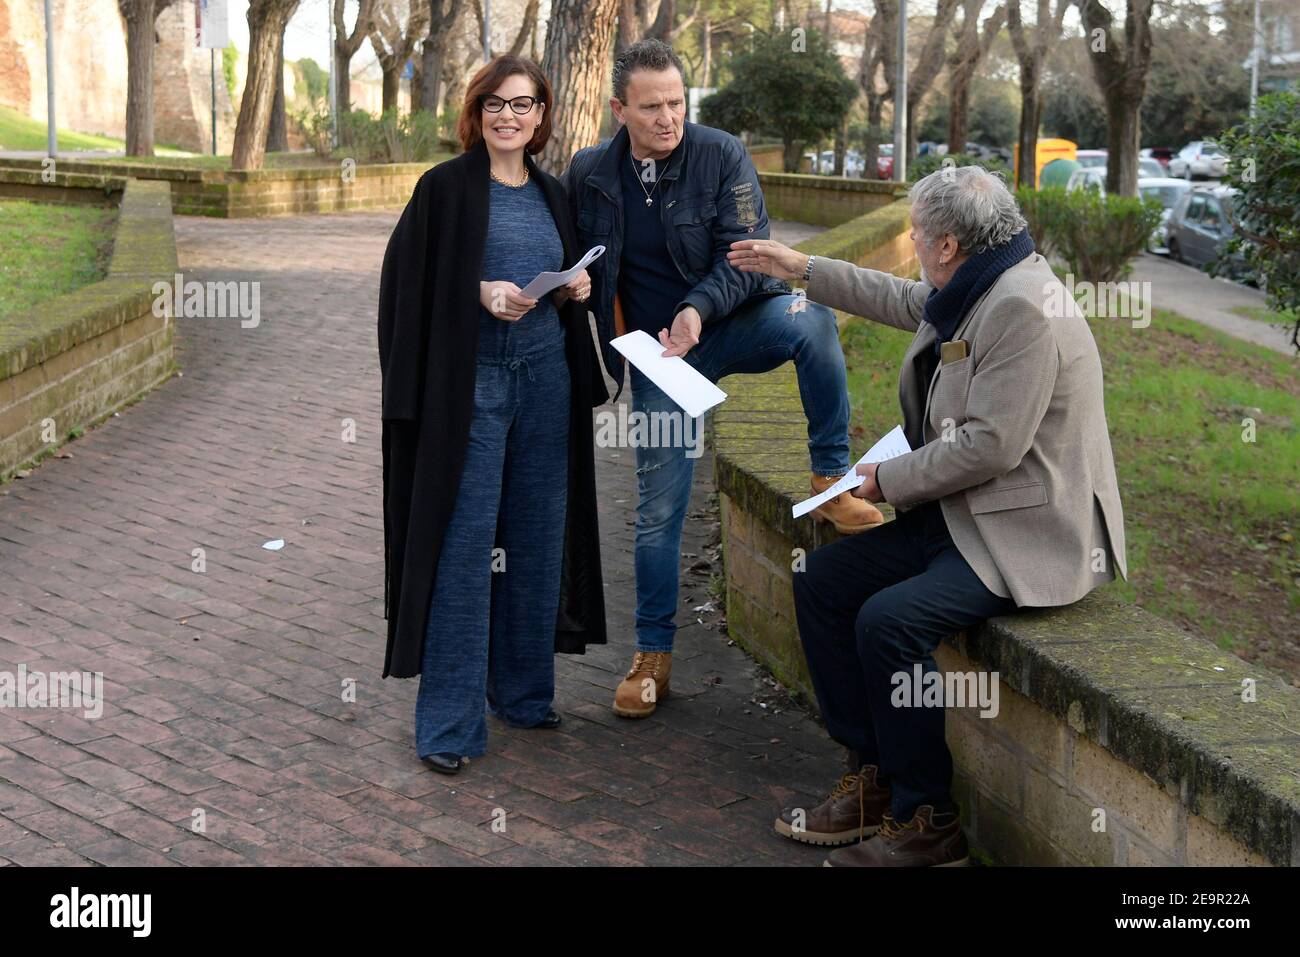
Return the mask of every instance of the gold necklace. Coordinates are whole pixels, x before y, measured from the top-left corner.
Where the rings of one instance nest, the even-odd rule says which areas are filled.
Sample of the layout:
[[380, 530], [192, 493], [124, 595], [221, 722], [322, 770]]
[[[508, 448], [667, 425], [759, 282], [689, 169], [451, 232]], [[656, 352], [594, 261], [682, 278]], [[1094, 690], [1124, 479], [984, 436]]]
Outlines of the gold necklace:
[[529, 172], [527, 166], [525, 166], [522, 181], [518, 183], [512, 183], [499, 176], [495, 171], [490, 168], [490, 175], [493, 180], [505, 186], [516, 189], [521, 188], [527, 184], [529, 180]]

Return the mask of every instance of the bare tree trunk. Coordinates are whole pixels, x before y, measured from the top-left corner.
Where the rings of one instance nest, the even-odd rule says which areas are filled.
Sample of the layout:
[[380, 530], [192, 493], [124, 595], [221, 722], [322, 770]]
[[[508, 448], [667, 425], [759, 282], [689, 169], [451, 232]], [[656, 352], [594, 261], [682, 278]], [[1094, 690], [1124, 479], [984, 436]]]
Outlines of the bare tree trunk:
[[884, 41], [892, 22], [889, 18], [890, 4], [887, 0], [878, 0], [876, 12], [864, 31], [863, 51], [858, 72], [858, 83], [867, 98], [868, 127], [864, 145], [864, 179], [879, 179], [879, 146], [884, 142], [883, 117], [883, 106], [888, 94], [880, 89], [876, 81], [877, 72], [882, 68], [887, 71], [891, 69], [892, 58], [887, 52], [890, 43]]
[[949, 109], [948, 146], [950, 155], [964, 151], [969, 135], [969, 103], [972, 79], [980, 62], [987, 53], [1000, 30], [1006, 15], [1006, 6], [997, 8], [986, 22], [982, 40], [978, 20], [985, 0], [962, 0], [963, 20], [957, 32], [957, 45], [948, 62], [950, 84], [949, 93]]
[[[937, 0], [935, 14], [916, 63], [909, 71], [906, 105], [907, 119], [906, 166], [910, 169], [916, 155], [918, 141], [916, 116], [920, 106], [945, 63], [944, 51], [948, 29], [956, 12], [957, 0]], [[894, 148], [896, 161], [903, 146], [895, 144]], [[891, 75], [890, 84], [892, 91], [893, 79]], [[895, 24], [897, 11], [895, 7]]]
[[[426, 0], [429, 4], [429, 22], [428, 33], [423, 42], [421, 53], [421, 74], [422, 88], [420, 98], [420, 108], [430, 112], [437, 120], [441, 114], [443, 91], [443, 73], [449, 37], [459, 18], [462, 7], [462, 0]], [[415, 89], [414, 84], [412, 88], [413, 100], [412, 110], [415, 109], [414, 97]]]
[[[1137, 196], [1138, 155], [1140, 143], [1140, 110], [1151, 60], [1151, 43], [1150, 22], [1153, 6], [1152, 0], [1127, 0], [1123, 43], [1115, 36], [1112, 29], [1113, 19], [1109, 11], [1096, 0], [1077, 0], [1088, 38], [1089, 52], [1095, 78], [1106, 104], [1108, 133], [1107, 192], [1125, 196]], [[1101, 43], [1093, 43], [1093, 36], [1101, 37]]]
[[517, 56], [521, 54], [529, 36], [535, 31], [538, 17], [540, 0], [528, 0], [521, 25], [508, 51], [508, 55]]
[[618, 0], [552, 0], [543, 67], [555, 93], [552, 135], [541, 156], [541, 165], [556, 175], [564, 169], [575, 151], [598, 142], [602, 108], [605, 102], [608, 67], [614, 34], [615, 11]]
[[232, 169], [255, 170], [261, 168], [264, 160], [266, 137], [274, 94], [277, 50], [287, 23], [298, 6], [299, 0], [250, 0], [248, 12], [249, 32], [249, 66], [237, 124], [232, 155]]
[[288, 151], [287, 125], [284, 84], [284, 52], [283, 33], [281, 33], [277, 47], [276, 73], [275, 87], [268, 127], [266, 152], [283, 152]]
[[1021, 64], [1020, 85], [1022, 101], [1018, 136], [1019, 158], [1016, 173], [1016, 185], [1036, 188], [1036, 145], [1042, 110], [1039, 94], [1039, 79], [1036, 65]]
[[1107, 173], [1107, 193], [1125, 196], [1137, 196], [1138, 156], [1140, 149], [1140, 108], [1132, 102], [1126, 93], [1106, 97], [1108, 120], [1107, 136], [1108, 148]]
[[883, 113], [884, 96], [876, 94], [868, 95], [868, 128], [864, 152], [864, 178], [880, 179], [878, 162], [879, 158], [879, 146], [884, 142]]
[[385, 66], [382, 70], [382, 111], [387, 113], [390, 109], [398, 109], [400, 94], [400, 66]]
[[[798, 173], [802, 155], [801, 142], [786, 135], [783, 139], [783, 171], [787, 173]], [[815, 167], [812, 172], [816, 172]]]
[[618, 0], [616, 7], [618, 19], [614, 53], [615, 57], [619, 56], [629, 46], [640, 38], [640, 26], [634, 0]]
[[423, 43], [418, 44], [420, 48], [418, 54], [411, 59], [412, 75], [409, 87], [409, 109], [412, 114], [423, 109], [423, 96], [425, 84], [423, 78], [423, 54], [422, 49]]
[[350, 56], [344, 58], [336, 48], [333, 54], [334, 58], [334, 76], [337, 110], [340, 115], [346, 115], [351, 110], [350, 91]]
[[154, 110], [153, 85], [155, 34], [156, 17], [171, 4], [173, 0], [118, 0], [118, 8], [126, 26], [128, 73], [126, 116], [126, 154], [130, 156], [154, 156]]
[[401, 72], [413, 54], [415, 45], [427, 29], [431, 10], [422, 0], [410, 0], [406, 9], [406, 23], [401, 24], [394, 0], [380, 0], [375, 9], [368, 36], [382, 71], [382, 111], [400, 110], [400, 86]]
[[949, 156], [964, 151], [964, 145], [968, 139], [969, 94], [970, 88], [969, 77], [962, 72], [954, 72], [951, 79], [949, 102], [949, 119], [947, 139]]
[[[360, 0], [357, 16], [352, 32], [348, 32], [344, 18], [346, 0], [331, 0], [335, 37], [333, 52], [336, 108], [338, 115], [335, 120], [350, 113], [351, 108], [350, 91], [350, 61], [365, 40], [373, 19], [375, 0]], [[339, 140], [342, 145], [350, 139], [350, 127], [345, 124], [339, 124]]]
[[1018, 138], [1019, 156], [1016, 172], [1016, 185], [1037, 187], [1036, 144], [1042, 109], [1039, 87], [1043, 65], [1050, 50], [1060, 39], [1064, 10], [1075, 0], [1058, 0], [1055, 12], [1050, 8], [1050, 0], [1037, 0], [1037, 21], [1031, 31], [1022, 24], [1020, 12], [1020, 0], [1008, 0], [1007, 21], [1012, 41], [1020, 66], [1020, 82], [1022, 105]]

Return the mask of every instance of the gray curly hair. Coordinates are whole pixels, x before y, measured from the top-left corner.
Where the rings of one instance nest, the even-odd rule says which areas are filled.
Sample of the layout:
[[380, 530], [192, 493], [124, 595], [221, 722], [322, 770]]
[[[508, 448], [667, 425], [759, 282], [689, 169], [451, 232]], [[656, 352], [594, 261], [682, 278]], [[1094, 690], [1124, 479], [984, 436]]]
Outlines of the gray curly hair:
[[945, 166], [915, 182], [909, 193], [912, 222], [929, 246], [946, 234], [954, 234], [961, 249], [973, 255], [1007, 242], [1028, 225], [1015, 199], [1002, 178], [978, 166]]

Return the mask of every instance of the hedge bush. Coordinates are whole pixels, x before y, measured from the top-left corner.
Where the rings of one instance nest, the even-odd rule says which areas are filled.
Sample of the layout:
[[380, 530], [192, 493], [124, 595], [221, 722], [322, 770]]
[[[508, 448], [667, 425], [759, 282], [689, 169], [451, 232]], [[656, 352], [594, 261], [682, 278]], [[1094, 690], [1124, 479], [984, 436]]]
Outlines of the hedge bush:
[[1158, 200], [1100, 194], [1091, 190], [1066, 191], [1060, 188], [1035, 189], [1022, 187], [1016, 191], [1016, 197], [1027, 220], [1036, 246], [1044, 255], [1061, 259], [1077, 280], [1097, 283], [1123, 280], [1131, 271], [1131, 260], [1143, 251], [1152, 232], [1160, 224], [1161, 208]]

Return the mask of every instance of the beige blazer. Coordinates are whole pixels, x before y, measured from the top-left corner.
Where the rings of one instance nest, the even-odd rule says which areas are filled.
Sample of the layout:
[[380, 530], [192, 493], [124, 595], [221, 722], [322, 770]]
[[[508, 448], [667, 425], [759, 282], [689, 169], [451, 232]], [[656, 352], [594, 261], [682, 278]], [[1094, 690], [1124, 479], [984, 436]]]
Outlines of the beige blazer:
[[834, 260], [816, 259], [807, 291], [809, 299], [916, 334], [903, 361], [899, 391], [905, 429], [914, 447], [923, 433], [926, 444], [879, 466], [876, 476], [885, 499], [901, 512], [921, 502], [938, 500], [957, 548], [988, 589], [1023, 606], [1052, 606], [1073, 603], [1091, 590], [1127, 572], [1123, 517], [1104, 407], [1101, 360], [1087, 321], [1041, 255], [1036, 253], [1004, 272], [968, 313], [952, 338], [968, 342], [968, 356], [938, 365], [922, 406], [913, 359], [921, 350], [933, 348], [937, 331], [921, 317], [931, 285]]

